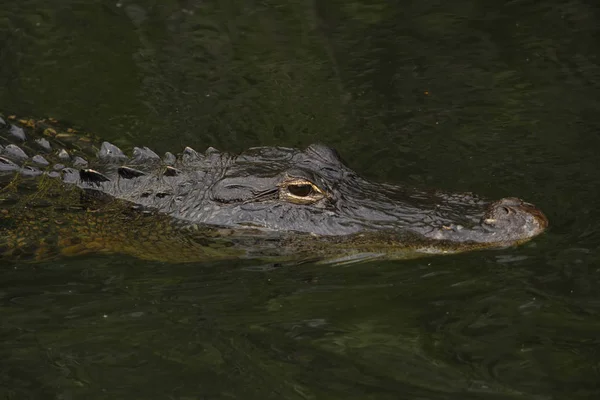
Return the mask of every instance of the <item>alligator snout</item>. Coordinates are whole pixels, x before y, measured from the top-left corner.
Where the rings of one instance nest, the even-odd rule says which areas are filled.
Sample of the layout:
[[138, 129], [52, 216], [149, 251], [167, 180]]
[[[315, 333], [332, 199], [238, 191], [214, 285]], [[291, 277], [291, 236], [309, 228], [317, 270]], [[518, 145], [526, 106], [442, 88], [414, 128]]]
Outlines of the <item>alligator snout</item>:
[[541, 211], [532, 204], [525, 202], [520, 199], [513, 197], [508, 198], [504, 198], [493, 203], [488, 207], [481, 220], [481, 225], [486, 231], [493, 232], [500, 241], [517, 241], [531, 238], [543, 232], [548, 226], [548, 219]]

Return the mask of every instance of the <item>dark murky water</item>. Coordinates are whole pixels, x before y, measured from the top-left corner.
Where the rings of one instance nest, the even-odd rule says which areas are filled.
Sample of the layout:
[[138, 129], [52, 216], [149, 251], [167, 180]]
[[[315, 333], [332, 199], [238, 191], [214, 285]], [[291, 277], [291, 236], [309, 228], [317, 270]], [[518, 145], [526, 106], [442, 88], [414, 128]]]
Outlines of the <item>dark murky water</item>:
[[594, 1], [416, 1], [395, 5], [387, 1], [260, 2], [24, 0], [0, 6], [0, 110], [36, 118], [49, 115], [82, 127], [116, 143], [146, 145], [161, 151], [210, 146], [234, 152], [253, 145], [304, 146], [317, 140], [335, 146], [354, 169], [371, 179], [477, 192], [490, 197], [520, 196], [539, 205], [552, 221], [549, 233], [520, 248], [401, 262], [379, 262], [338, 267], [308, 265], [264, 271], [252, 263], [228, 264], [166, 265], [119, 257], [90, 257], [32, 266], [3, 263], [0, 273], [0, 399], [591, 399], [600, 398], [600, 213], [597, 208], [600, 191], [600, 8]]

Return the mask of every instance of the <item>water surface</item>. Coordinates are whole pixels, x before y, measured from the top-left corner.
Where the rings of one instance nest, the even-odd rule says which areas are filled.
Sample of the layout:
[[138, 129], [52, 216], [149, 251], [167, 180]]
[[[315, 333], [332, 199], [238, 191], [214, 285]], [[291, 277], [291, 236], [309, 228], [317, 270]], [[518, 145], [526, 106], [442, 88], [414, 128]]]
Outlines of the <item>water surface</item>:
[[599, 167], [600, 129], [600, 8], [591, 1], [502, 2], [372, 1], [264, 2], [23, 0], [0, 9], [0, 110], [30, 117], [54, 116], [123, 146], [146, 145], [158, 151], [213, 147], [234, 152], [256, 145], [305, 146], [317, 140], [336, 147], [350, 166], [371, 180], [476, 192], [491, 198], [519, 196], [540, 206], [551, 220], [550, 232], [519, 248], [397, 262], [374, 262], [335, 267], [309, 264], [273, 269], [253, 262], [174, 265], [146, 262], [119, 256], [87, 257], [34, 265], [2, 263], [0, 279], [0, 397], [10, 399], [570, 399], [600, 398], [600, 259]]

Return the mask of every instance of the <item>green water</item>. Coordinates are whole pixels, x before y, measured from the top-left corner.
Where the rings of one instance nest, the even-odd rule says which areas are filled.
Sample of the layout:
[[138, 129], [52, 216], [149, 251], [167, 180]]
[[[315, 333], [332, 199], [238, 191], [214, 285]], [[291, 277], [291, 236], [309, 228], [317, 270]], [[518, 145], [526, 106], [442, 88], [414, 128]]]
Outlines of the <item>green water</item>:
[[550, 232], [519, 248], [397, 262], [372, 262], [339, 267], [309, 265], [271, 269], [252, 262], [170, 265], [119, 257], [88, 257], [35, 265], [3, 263], [0, 272], [0, 399], [566, 399], [600, 399], [600, 213], [597, 208], [600, 191], [600, 7], [591, 1], [384, 1], [161, 1], [20, 0], [0, 6], [0, 110], [30, 117], [54, 116], [123, 146], [144, 145], [160, 151], [212, 147], [232, 151], [258, 145], [305, 146], [316, 140], [336, 147], [350, 166], [368, 179], [479, 193], [494, 198], [517, 196], [537, 204], [550, 218]]

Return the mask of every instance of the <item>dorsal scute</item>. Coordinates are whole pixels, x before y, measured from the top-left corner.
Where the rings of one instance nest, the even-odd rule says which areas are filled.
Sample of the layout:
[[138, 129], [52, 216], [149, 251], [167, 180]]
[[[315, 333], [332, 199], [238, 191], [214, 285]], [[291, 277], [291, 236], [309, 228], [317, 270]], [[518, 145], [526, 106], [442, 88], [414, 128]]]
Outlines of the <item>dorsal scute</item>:
[[122, 166], [117, 169], [117, 170], [120, 177], [126, 179], [132, 179], [138, 177], [147, 175], [146, 174], [146, 173], [140, 170], [130, 167], [126, 166]]
[[44, 166], [48, 166], [50, 163], [42, 156], [38, 154], [31, 158], [32, 162], [38, 165]]
[[83, 158], [79, 156], [75, 156], [73, 159], [73, 165], [76, 167], [87, 167], [88, 165], [88, 161]]
[[147, 147], [134, 147], [133, 152], [133, 157], [130, 163], [134, 165], [142, 164], [146, 164], [150, 163], [155, 164], [160, 163], [161, 159], [155, 152]]
[[50, 143], [47, 139], [43, 138], [39, 138], [34, 141], [39, 148], [46, 152], [51, 152], [52, 150], [51, 144]]
[[14, 144], [7, 144], [1, 151], [1, 155], [17, 163], [21, 163], [29, 158], [25, 151], [18, 146]]
[[181, 174], [181, 170], [178, 169], [171, 166], [167, 166], [163, 175], [171, 177]]
[[41, 175], [44, 172], [35, 166], [27, 165], [18, 170], [21, 175], [30, 177], [37, 176]]
[[58, 158], [63, 161], [68, 161], [72, 158], [71, 157], [66, 149], [62, 148], [64, 149], [59, 150], [57, 154]]
[[188, 146], [189, 147], [185, 147], [183, 151], [181, 156], [181, 160], [183, 164], [196, 164], [204, 161], [205, 157], [205, 156], [199, 153], [190, 147]]
[[81, 180], [94, 183], [100, 183], [105, 182], [110, 180], [108, 177], [101, 173], [93, 169], [87, 168], [79, 170], [79, 176]]
[[26, 141], [27, 138], [24, 130], [20, 127], [12, 124], [9, 130], [10, 135], [15, 139], [22, 141]]
[[220, 154], [221, 152], [217, 149], [211, 146], [209, 146], [205, 151], [205, 155], [208, 156], [216, 154]]
[[4, 157], [0, 156], [0, 172], [5, 172], [18, 170], [20, 166], [9, 159], [8, 159]]
[[[82, 174], [81, 170], [74, 168], [69, 167], [65, 167], [59, 171], [54, 171], [47, 174], [50, 176], [54, 176], [61, 177], [64, 182], [74, 184], [80, 183], [78, 182], [82, 180]], [[90, 178], [89, 180], [86, 180], [86, 182], [92, 182], [96, 183], [100, 181], [98, 181]]]
[[166, 152], [163, 157], [163, 163], [168, 166], [171, 166], [175, 164], [177, 160], [176, 156], [170, 152]]
[[121, 149], [114, 145], [106, 141], [102, 143], [102, 144], [100, 149], [97, 154], [98, 160], [109, 163], [116, 163], [127, 162], [128, 158]]

